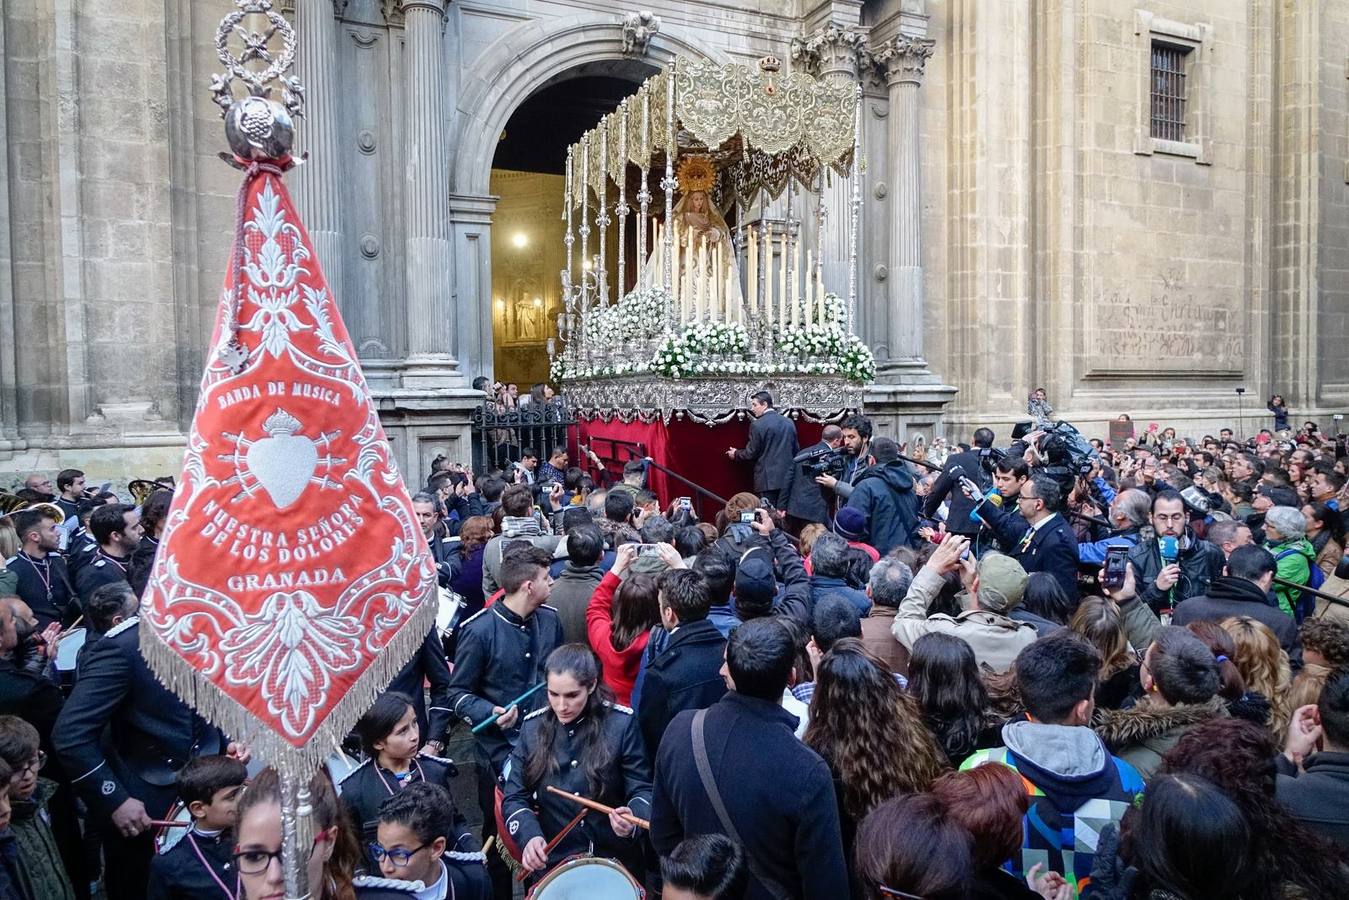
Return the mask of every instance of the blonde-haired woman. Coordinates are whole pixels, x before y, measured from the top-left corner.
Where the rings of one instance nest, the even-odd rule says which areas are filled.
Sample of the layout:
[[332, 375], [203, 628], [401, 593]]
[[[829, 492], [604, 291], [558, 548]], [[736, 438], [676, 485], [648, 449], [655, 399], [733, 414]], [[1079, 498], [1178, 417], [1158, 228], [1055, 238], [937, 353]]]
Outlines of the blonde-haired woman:
[[1231, 636], [1236, 646], [1235, 662], [1249, 693], [1259, 693], [1269, 701], [1271, 708], [1269, 729], [1276, 742], [1282, 746], [1291, 711], [1288, 705], [1291, 682], [1291, 672], [1287, 654], [1281, 647], [1273, 631], [1261, 622], [1248, 616], [1225, 618], [1220, 624]]

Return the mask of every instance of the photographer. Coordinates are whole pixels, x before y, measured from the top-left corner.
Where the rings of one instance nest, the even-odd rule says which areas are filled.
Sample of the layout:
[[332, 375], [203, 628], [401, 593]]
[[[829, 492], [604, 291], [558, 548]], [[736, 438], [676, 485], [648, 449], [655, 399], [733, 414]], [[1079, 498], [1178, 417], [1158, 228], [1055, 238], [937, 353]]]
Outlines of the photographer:
[[833, 491], [841, 498], [848, 498], [861, 475], [866, 469], [873, 427], [869, 418], [861, 415], [851, 415], [841, 423], [843, 446], [847, 456], [843, 473], [838, 476], [828, 474], [817, 476], [815, 482]]
[[949, 456], [940, 475], [926, 498], [923, 509], [923, 516], [934, 520], [943, 501], [950, 495], [950, 504], [946, 522], [946, 532], [974, 538], [982, 525], [970, 515], [976, 504], [958, 489], [958, 475], [963, 474], [973, 479], [986, 494], [991, 485], [991, 471], [994, 461], [992, 446], [995, 436], [991, 429], [979, 428], [973, 433], [973, 449]]
[[830, 424], [823, 428], [820, 442], [804, 449], [794, 457], [793, 464], [799, 467], [793, 476], [791, 488], [787, 501], [786, 510], [790, 518], [789, 525], [797, 532], [808, 523], [827, 523], [830, 518], [829, 499], [825, 497], [821, 484], [817, 482], [820, 475], [842, 475], [845, 464], [845, 452], [841, 449], [843, 445], [843, 431], [838, 425]]
[[914, 491], [914, 481], [905, 462], [900, 459], [898, 445], [890, 438], [877, 438], [869, 443], [868, 467], [857, 478], [846, 505], [862, 512], [869, 523], [870, 544], [883, 556], [897, 547], [909, 545], [917, 524], [917, 497]]

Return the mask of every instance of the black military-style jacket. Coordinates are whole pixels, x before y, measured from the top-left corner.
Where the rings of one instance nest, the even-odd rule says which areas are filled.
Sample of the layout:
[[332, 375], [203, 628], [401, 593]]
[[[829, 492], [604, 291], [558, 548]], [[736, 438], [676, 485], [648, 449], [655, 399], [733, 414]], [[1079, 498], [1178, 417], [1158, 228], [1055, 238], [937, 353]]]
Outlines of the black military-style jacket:
[[224, 753], [228, 743], [222, 732], [196, 715], [189, 706], [166, 689], [152, 673], [139, 651], [139, 619], [134, 617], [108, 631], [82, 658], [78, 679], [53, 728], [53, 744], [78, 793], [92, 811], [92, 821], [109, 828], [108, 818], [129, 796], [141, 800], [151, 818], [164, 818], [175, 799], [177, 775], [191, 758]]
[[120, 559], [108, 555], [99, 550], [91, 561], [81, 567], [75, 575], [75, 583], [81, 603], [86, 606], [94, 591], [105, 585], [120, 582], [129, 583], [129, 569], [131, 562], [130, 558]]
[[[550, 785], [616, 808], [628, 806], [636, 817], [650, 820], [651, 774], [636, 719], [629, 708], [607, 703], [602, 732], [610, 761], [605, 771], [602, 790], [595, 796], [587, 782], [586, 766], [575, 736], [580, 719], [565, 727], [553, 749], [558, 770], [538, 784], [526, 784], [525, 775], [528, 757], [539, 740], [540, 728], [553, 713], [548, 706], [528, 715], [511, 756], [501, 811], [507, 831], [521, 849], [535, 836], [551, 840], [582, 810], [580, 806], [545, 789]], [[600, 856], [631, 859], [639, 831], [631, 838], [620, 838], [610, 827], [607, 816], [591, 812], [548, 855], [551, 864], [577, 853], [592, 852]]]
[[44, 630], [51, 622], [71, 623], [79, 613], [73, 612], [75, 595], [65, 558], [58, 552], [50, 552], [41, 558], [34, 558], [21, 551], [4, 562], [5, 567], [17, 577], [16, 593], [30, 608], [38, 620], [38, 631]]
[[220, 883], [233, 890], [238, 880], [232, 856], [234, 841], [232, 832], [227, 831], [214, 835], [203, 835], [194, 829], [165, 853], [152, 857], [146, 900], [200, 900], [204, 898], [228, 898], [229, 894], [221, 890]]
[[[452, 714], [475, 726], [490, 717], [494, 706], [505, 706], [545, 679], [544, 664], [549, 654], [564, 642], [562, 627], [556, 609], [543, 605], [527, 619], [522, 619], [499, 601], [468, 619], [460, 628], [450, 688], [449, 704]], [[516, 724], [506, 731], [493, 724], [477, 734], [479, 746], [486, 754], [499, 778], [519, 731], [520, 723], [518, 718]], [[546, 703], [545, 691], [541, 688], [521, 703], [521, 717]]]
[[[452, 793], [450, 781], [457, 775], [457, 770], [452, 760], [423, 754], [413, 760], [410, 772], [401, 780], [392, 772], [379, 766], [376, 760], [368, 759], [345, 776], [338, 786], [341, 802], [350, 812], [365, 844], [375, 840], [379, 817], [380, 804], [414, 781], [422, 781], [438, 785]], [[474, 852], [480, 848], [465, 817], [457, 807], [452, 811], [453, 834], [446, 837], [449, 849], [462, 852]]]

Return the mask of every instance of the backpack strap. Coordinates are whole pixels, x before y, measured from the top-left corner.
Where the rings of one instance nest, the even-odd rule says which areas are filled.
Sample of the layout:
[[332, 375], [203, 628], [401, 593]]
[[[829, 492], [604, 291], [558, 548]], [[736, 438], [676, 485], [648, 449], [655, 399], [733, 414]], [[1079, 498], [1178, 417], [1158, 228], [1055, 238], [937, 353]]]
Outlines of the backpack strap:
[[752, 874], [770, 893], [779, 898], [792, 897], [791, 893], [764, 873], [760, 865], [739, 836], [738, 832], [726, 809], [711, 769], [704, 733], [704, 726], [707, 709], [701, 709], [695, 713], [692, 722], [692, 748], [696, 767], [702, 784], [715, 813], [727, 835], [744, 849], [745, 858]]

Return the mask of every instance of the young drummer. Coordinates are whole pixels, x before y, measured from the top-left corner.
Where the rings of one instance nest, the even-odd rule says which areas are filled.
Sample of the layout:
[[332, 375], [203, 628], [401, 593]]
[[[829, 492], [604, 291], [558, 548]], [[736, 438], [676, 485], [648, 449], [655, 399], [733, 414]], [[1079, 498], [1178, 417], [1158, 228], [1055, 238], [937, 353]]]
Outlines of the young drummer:
[[237, 879], [232, 856], [238, 799], [247, 778], [245, 764], [222, 754], [192, 759], [179, 774], [177, 785], [179, 799], [186, 807], [192, 819], [191, 829], [167, 852], [152, 858], [147, 893], [148, 900], [199, 900], [205, 898], [234, 899]]

